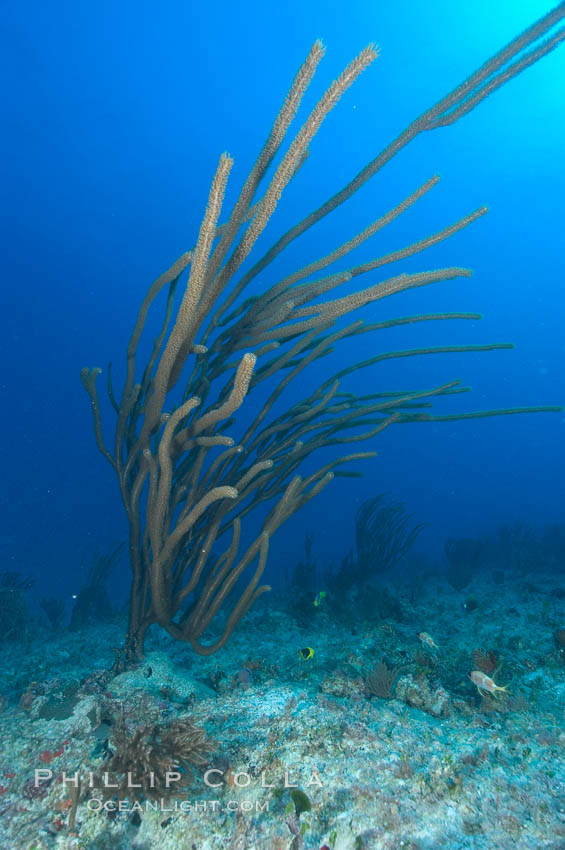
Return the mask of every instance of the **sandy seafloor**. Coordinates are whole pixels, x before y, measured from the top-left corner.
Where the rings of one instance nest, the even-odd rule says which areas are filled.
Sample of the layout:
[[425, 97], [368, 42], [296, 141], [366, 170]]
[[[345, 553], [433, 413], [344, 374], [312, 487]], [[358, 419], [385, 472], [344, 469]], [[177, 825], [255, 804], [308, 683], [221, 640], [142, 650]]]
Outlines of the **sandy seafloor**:
[[[0, 845], [3, 850], [41, 850], [45, 848], [235, 850], [292, 850], [328, 847], [332, 850], [429, 850], [565, 849], [565, 660], [554, 635], [565, 626], [565, 598], [558, 578], [540, 568], [532, 579], [495, 584], [484, 572], [461, 594], [437, 577], [410, 593], [400, 588], [402, 618], [352, 624], [333, 616], [331, 608], [295, 619], [291, 604], [274, 595], [263, 597], [222, 651], [208, 658], [197, 657], [190, 648], [156, 632], [149, 637], [147, 659], [136, 669], [106, 681], [103, 675], [123, 637], [123, 622], [52, 634], [40, 627], [22, 643], [6, 642], [0, 648], [1, 690], [5, 698], [0, 720]], [[200, 770], [192, 786], [177, 799], [199, 803], [199, 811], [146, 811], [140, 816], [89, 811], [85, 796], [77, 807], [75, 832], [68, 832], [69, 793], [60, 780], [62, 772], [98, 770], [103, 749], [122, 710], [132, 725], [189, 715], [217, 743], [209, 763], [224, 772], [226, 782], [218, 789], [207, 788]], [[466, 675], [474, 667], [473, 652], [478, 649], [497, 654], [496, 682], [508, 686], [509, 696], [483, 700]], [[400, 668], [390, 699], [367, 695], [364, 679], [381, 658]], [[307, 794], [312, 809], [297, 816], [284, 773]], [[53, 780], [37, 795], [31, 790], [35, 768], [53, 770]], [[301, 662], [297, 650], [308, 645], [315, 649], [314, 659]], [[424, 629], [440, 648], [425, 647], [417, 636]], [[464, 611], [462, 600], [472, 594], [476, 608]], [[241, 782], [251, 781], [248, 787], [236, 788], [236, 773]], [[261, 771], [266, 781], [274, 788], [261, 788]]]

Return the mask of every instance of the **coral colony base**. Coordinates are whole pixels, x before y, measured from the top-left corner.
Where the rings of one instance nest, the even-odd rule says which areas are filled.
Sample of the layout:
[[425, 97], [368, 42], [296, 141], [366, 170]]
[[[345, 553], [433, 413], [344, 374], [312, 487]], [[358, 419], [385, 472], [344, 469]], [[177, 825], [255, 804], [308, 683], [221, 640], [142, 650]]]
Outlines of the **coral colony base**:
[[[26, 617], [27, 580], [10, 571], [0, 575], [2, 711], [0, 715], [0, 823], [4, 850], [189, 848], [193, 850], [436, 850], [565, 848], [563, 698], [565, 694], [565, 525], [538, 530], [517, 523], [484, 540], [446, 540], [444, 565], [427, 564], [414, 550], [419, 531], [398, 499], [379, 493], [360, 506], [350, 553], [335, 567], [315, 563], [316, 535], [306, 541], [304, 559], [275, 593], [259, 584], [276, 531], [351, 462], [373, 456], [372, 438], [389, 425], [520, 412], [513, 409], [449, 415], [427, 413], [423, 405], [465, 389], [455, 382], [432, 388], [355, 396], [346, 389], [348, 374], [392, 357], [501, 347], [468, 345], [392, 352], [341, 367], [308, 396], [280, 411], [279, 398], [292, 381], [296, 391], [306, 369], [346, 338], [398, 324], [479, 317], [472, 314], [419, 315], [379, 323], [343, 322], [353, 311], [397, 292], [470, 273], [462, 267], [393, 275], [328, 300], [333, 289], [426, 249], [461, 230], [485, 212], [483, 208], [404, 248], [343, 272], [324, 271], [410, 207], [438, 181], [435, 176], [359, 234], [263, 291], [245, 290], [286, 246], [342, 203], [420, 133], [455, 123], [512, 77], [543, 57], [565, 38], [565, 4], [561, 3], [402, 132], [352, 182], [282, 237], [244, 273], [239, 274], [289, 182], [298, 176], [313, 137], [340, 97], [377, 56], [372, 45], [361, 52], [324, 94], [282, 154], [285, 137], [324, 52], [316, 42], [299, 71], [231, 214], [221, 223], [223, 198], [232, 160], [222, 155], [194, 249], [184, 254], [152, 285], [141, 307], [127, 351], [126, 384], [119, 399], [108, 376], [109, 399], [118, 419], [113, 450], [104, 441], [96, 369], [83, 369], [82, 380], [91, 400], [97, 445], [117, 475], [129, 525], [129, 554], [133, 577], [125, 646], [122, 621], [106, 585], [123, 558], [120, 547], [95, 559], [68, 626], [58, 599], [43, 600], [44, 622]], [[165, 317], [148, 362], [139, 364], [138, 348], [148, 311], [166, 290]], [[312, 474], [299, 473], [317, 449], [368, 439], [370, 449], [335, 457]], [[257, 386], [271, 387], [265, 401], [254, 408]], [[257, 514], [263, 519], [259, 532], [249, 535]]]

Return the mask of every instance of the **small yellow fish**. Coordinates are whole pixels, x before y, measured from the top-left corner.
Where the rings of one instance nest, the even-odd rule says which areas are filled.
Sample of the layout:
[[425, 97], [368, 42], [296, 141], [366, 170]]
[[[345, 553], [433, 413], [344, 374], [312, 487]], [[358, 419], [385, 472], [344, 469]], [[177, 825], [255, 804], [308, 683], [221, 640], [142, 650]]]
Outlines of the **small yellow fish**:
[[420, 632], [418, 635], [419, 640], [423, 643], [435, 649], [439, 649], [439, 646], [435, 642], [431, 636], [426, 632]]
[[311, 660], [314, 656], [315, 652], [313, 648], [309, 647], [305, 647], [298, 650], [299, 657], [303, 660]]
[[302, 661], [308, 661], [312, 659], [315, 654], [315, 650], [311, 647], [304, 647], [297, 650], [298, 656], [298, 660], [294, 664], [290, 665], [289, 669], [294, 669], [294, 667]]
[[482, 697], [487, 693], [495, 696], [498, 691], [507, 693], [506, 686], [498, 686], [491, 677], [481, 671], [476, 670], [469, 673], [469, 677], [476, 686]]
[[322, 590], [317, 595], [313, 603], [315, 607], [319, 607], [324, 601], [327, 595], [327, 592]]

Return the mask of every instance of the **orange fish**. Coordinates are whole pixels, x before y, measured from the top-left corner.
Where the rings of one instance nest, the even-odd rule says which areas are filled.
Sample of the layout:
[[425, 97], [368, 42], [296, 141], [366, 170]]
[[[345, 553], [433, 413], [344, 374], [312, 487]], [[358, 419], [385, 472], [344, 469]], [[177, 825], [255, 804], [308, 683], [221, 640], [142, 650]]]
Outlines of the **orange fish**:
[[498, 691], [507, 693], [507, 690], [505, 686], [498, 686], [491, 677], [481, 671], [476, 670], [469, 673], [469, 677], [476, 686], [480, 694], [483, 696], [487, 693], [495, 696]]

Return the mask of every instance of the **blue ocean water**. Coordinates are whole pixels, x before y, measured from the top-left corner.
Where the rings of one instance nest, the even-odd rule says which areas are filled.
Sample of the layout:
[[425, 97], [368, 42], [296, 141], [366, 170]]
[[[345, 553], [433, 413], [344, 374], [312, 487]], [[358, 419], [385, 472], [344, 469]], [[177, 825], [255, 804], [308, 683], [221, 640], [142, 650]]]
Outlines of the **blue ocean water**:
[[[125, 350], [140, 302], [152, 281], [195, 242], [219, 155], [226, 150], [235, 158], [223, 208], [229, 212], [297, 70], [315, 39], [322, 38], [327, 51], [297, 117], [296, 128], [329, 84], [368, 42], [377, 42], [380, 55], [339, 102], [313, 140], [307, 162], [287, 190], [252, 256], [256, 259], [290, 227], [345, 184], [418, 115], [452, 89], [508, 41], [555, 5], [545, 1], [488, 3], [483, 0], [402, 4], [291, 2], [271, 7], [257, 3], [199, 5], [180, 3], [62, 3], [5, 7], [3, 14], [5, 96], [2, 139], [4, 266], [2, 293], [2, 459], [0, 571], [16, 571], [34, 583], [29, 595], [33, 618], [42, 617], [37, 602], [48, 595], [64, 602], [68, 616], [91, 567], [92, 551], [109, 551], [128, 536], [127, 524], [113, 472], [94, 446], [90, 405], [79, 378], [81, 366], [112, 366], [116, 388], [125, 380]], [[254, 294], [349, 239], [437, 173], [442, 180], [427, 196], [354, 253], [356, 264], [424, 238], [486, 203], [490, 212], [449, 240], [392, 267], [395, 274], [455, 265], [473, 269], [472, 277], [437, 283], [370, 304], [358, 313], [368, 323], [411, 314], [459, 311], [481, 313], [481, 321], [422, 322], [343, 341], [331, 357], [313, 365], [304, 381], [311, 391], [332, 372], [382, 352], [421, 347], [512, 342], [515, 349], [392, 359], [348, 376], [342, 388], [355, 394], [424, 389], [456, 379], [473, 390], [437, 405], [448, 413], [564, 403], [563, 284], [564, 110], [565, 47], [560, 46], [453, 125], [417, 137], [349, 201], [301, 237], [254, 284]], [[384, 492], [403, 502], [413, 521], [424, 525], [416, 546], [431, 565], [443, 568], [445, 538], [479, 538], [515, 523], [526, 523], [537, 533], [565, 521], [565, 414], [554, 412], [393, 426], [361, 447], [379, 454], [357, 466], [364, 478], [338, 478], [284, 526], [271, 543], [266, 579], [282, 592], [303, 553], [306, 533], [313, 539], [322, 590], [325, 572], [353, 548], [355, 515], [364, 500]], [[130, 576], [125, 555], [111, 580], [112, 607], [124, 604]], [[104, 434], [111, 444], [114, 412], [102, 391]], [[304, 384], [288, 388], [284, 400], [291, 405], [304, 395]], [[552, 565], [559, 583], [564, 561]]]

